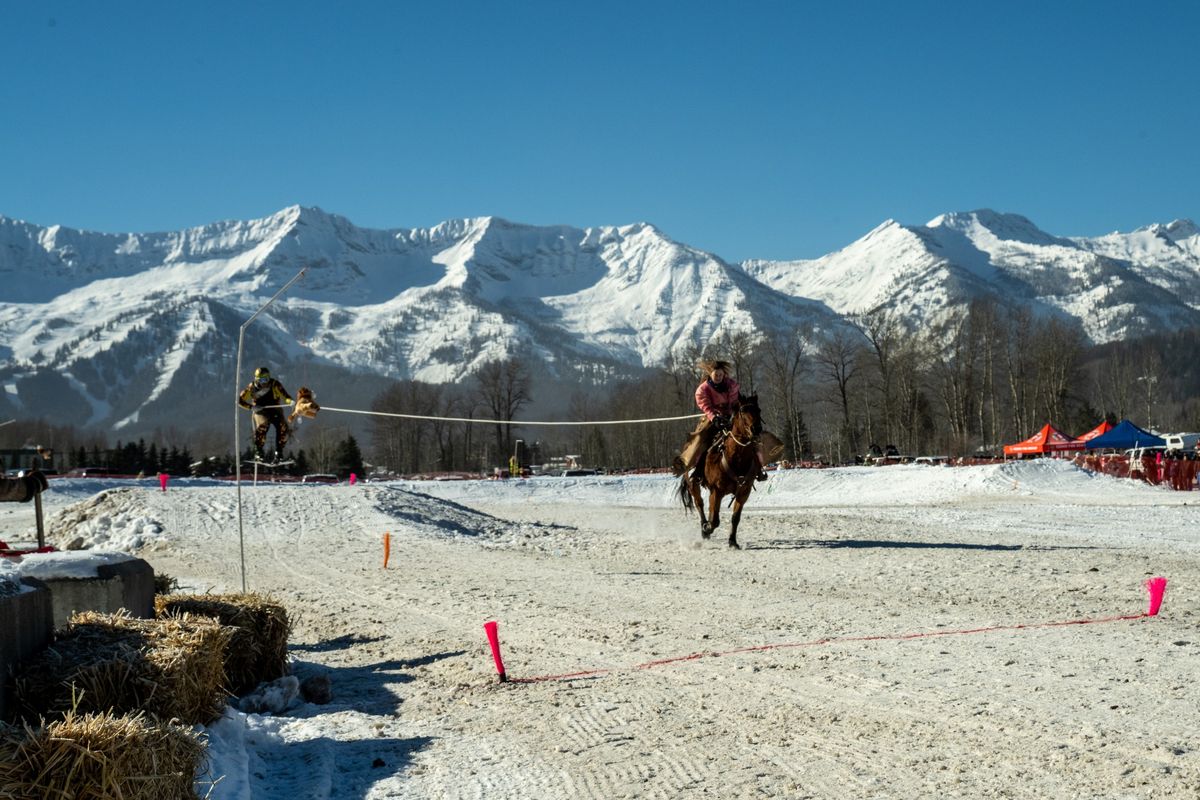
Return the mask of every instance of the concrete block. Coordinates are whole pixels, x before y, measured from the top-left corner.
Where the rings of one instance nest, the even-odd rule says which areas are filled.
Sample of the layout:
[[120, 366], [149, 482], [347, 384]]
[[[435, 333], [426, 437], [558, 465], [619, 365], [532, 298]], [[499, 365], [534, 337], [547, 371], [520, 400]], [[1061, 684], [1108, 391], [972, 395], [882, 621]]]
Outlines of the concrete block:
[[135, 558], [112, 564], [101, 564], [96, 567], [97, 578], [59, 577], [55, 578], [45, 577], [41, 579], [50, 589], [53, 607], [53, 622], [55, 627], [63, 627], [76, 611], [96, 611], [108, 614], [125, 608], [134, 617], [149, 619], [154, 617], [154, 572], [150, 564], [143, 560]]
[[11, 714], [13, 708], [12, 671], [19, 664], [30, 659], [52, 642], [54, 624], [51, 593], [49, 588], [42, 582], [32, 578], [22, 578], [21, 583], [32, 590], [9, 595], [0, 596], [0, 720], [13, 721]]

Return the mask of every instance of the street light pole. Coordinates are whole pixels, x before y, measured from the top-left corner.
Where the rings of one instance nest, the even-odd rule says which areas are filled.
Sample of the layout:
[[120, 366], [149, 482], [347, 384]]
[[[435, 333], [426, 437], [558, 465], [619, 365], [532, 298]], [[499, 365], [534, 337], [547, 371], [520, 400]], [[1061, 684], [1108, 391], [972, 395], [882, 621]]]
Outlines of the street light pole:
[[234, 432], [235, 482], [237, 494], [237, 512], [241, 570], [241, 581], [243, 593], [247, 591], [242, 510], [240, 455], [240, 408], [238, 401], [241, 389], [240, 378], [242, 366], [242, 356], [245, 330], [255, 319], [279, 297], [305, 274], [308, 267], [304, 267], [251, 316], [240, 326], [234, 380], [235, 384], [234, 393], [235, 402], [234, 411]]
[[1147, 410], [1146, 425], [1148, 430], [1153, 430], [1152, 417], [1152, 407], [1154, 390], [1158, 380], [1158, 375], [1146, 375], [1140, 376], [1137, 380], [1146, 384], [1146, 402]]

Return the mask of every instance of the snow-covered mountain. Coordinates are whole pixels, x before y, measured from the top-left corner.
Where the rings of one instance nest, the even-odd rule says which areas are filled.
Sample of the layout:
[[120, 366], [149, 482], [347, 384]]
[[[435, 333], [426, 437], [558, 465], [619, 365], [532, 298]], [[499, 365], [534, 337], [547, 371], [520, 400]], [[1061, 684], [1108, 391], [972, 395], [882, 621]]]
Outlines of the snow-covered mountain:
[[202, 396], [224, 412], [231, 397], [238, 327], [302, 268], [307, 274], [247, 330], [244, 369], [260, 362], [289, 366], [288, 383], [317, 382], [337, 387], [322, 400], [332, 405], [341, 393], [363, 408], [385, 378], [414, 378], [436, 383], [462, 381], [488, 361], [516, 355], [546, 363], [558, 377], [622, 375], [660, 363], [680, 344], [707, 341], [725, 331], [836, 324], [836, 316], [821, 304], [779, 293], [717, 257], [672, 241], [651, 225], [587, 228], [521, 226], [496, 218], [454, 220], [429, 229], [366, 230], [317, 209], [293, 207], [261, 220], [221, 223], [174, 233], [109, 235], [51, 228], [0, 218], [0, 409], [0, 414], [51, 413], [123, 431], [175, 424], [180, 412], [214, 417], [212, 409], [193, 410]]
[[853, 314], [884, 306], [895, 309], [914, 326], [935, 324], [976, 297], [992, 297], [1003, 303], [1030, 307], [1037, 312], [1075, 318], [1092, 342], [1101, 343], [1156, 331], [1200, 324], [1200, 231], [1194, 223], [1184, 220], [1096, 238], [1066, 238], [1049, 235], [1023, 216], [983, 210], [942, 215], [921, 226], [904, 226], [891, 219], [842, 250], [812, 261], [747, 261], [742, 265], [749, 275], [784, 293], [819, 300], [840, 314]]
[[318, 209], [291, 207], [262, 220], [222, 222], [180, 232], [116, 235], [38, 226], [0, 216], [0, 418], [41, 414], [128, 433], [202, 421], [224, 423], [229, 412], [239, 327], [304, 266], [307, 274], [247, 329], [242, 378], [260, 361], [276, 366], [290, 385], [319, 384], [324, 404], [364, 408], [389, 378], [414, 378], [436, 383], [463, 381], [487, 361], [516, 355], [546, 364], [547, 372], [568, 381], [627, 375], [662, 362], [682, 344], [704, 344], [724, 332], [836, 326], [840, 315], [891, 305], [915, 326], [929, 325], [981, 295], [1078, 319], [1094, 342], [1200, 322], [1200, 230], [1187, 220], [1092, 239], [1052, 237], [1023, 217], [986, 211], [946, 214], [921, 227], [886, 222], [843, 250], [813, 261], [728, 263], [713, 255], [673, 241], [650, 224], [589, 228], [523, 226], [492, 217], [448, 221], [429, 229], [368, 230]]

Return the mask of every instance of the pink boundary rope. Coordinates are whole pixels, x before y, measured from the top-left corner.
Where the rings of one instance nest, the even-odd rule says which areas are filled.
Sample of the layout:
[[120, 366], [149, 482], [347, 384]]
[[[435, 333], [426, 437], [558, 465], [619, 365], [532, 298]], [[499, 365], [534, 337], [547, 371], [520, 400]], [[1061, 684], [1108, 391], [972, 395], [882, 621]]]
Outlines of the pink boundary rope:
[[[953, 630], [900, 634], [890, 634], [819, 639], [810, 641], [772, 644], [737, 648], [724, 651], [700, 652], [637, 664], [628, 669], [648, 669], [707, 658], [780, 649], [823, 646], [833, 644], [880, 641], [901, 641], [957, 635], [965, 635], [1004, 631], [1011, 631], [1140, 620], [1156, 616], [1150, 613], [1036, 623], [1005, 625]], [[622, 668], [600, 668], [569, 673], [522, 678], [507, 678], [509, 683], [532, 683], [557, 681], [600, 676], [622, 671]]]

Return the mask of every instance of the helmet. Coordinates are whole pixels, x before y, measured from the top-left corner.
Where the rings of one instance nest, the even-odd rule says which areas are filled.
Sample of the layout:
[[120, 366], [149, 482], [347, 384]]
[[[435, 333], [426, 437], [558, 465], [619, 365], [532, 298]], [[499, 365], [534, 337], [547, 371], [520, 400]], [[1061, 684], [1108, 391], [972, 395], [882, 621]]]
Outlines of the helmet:
[[268, 368], [263, 365], [255, 370], [254, 377], [257, 382], [266, 382], [270, 377], [270, 372]]

